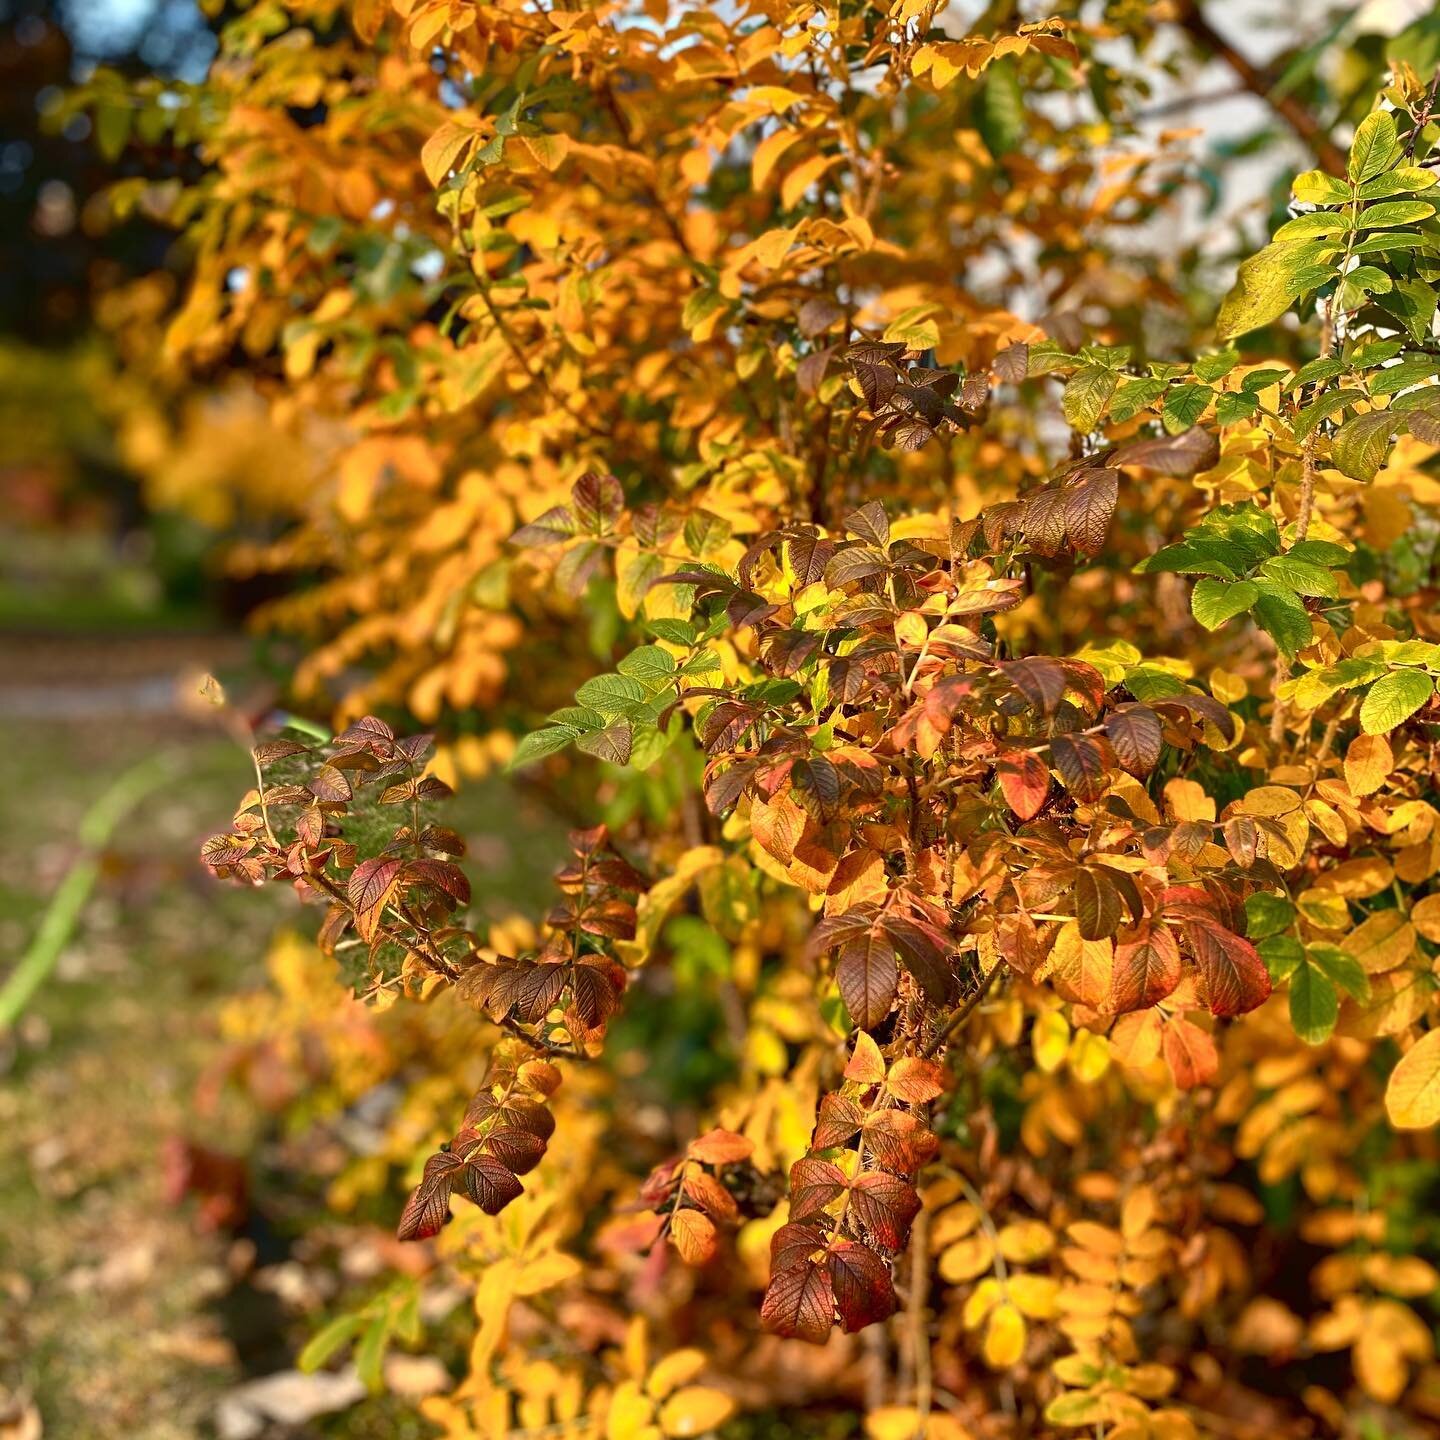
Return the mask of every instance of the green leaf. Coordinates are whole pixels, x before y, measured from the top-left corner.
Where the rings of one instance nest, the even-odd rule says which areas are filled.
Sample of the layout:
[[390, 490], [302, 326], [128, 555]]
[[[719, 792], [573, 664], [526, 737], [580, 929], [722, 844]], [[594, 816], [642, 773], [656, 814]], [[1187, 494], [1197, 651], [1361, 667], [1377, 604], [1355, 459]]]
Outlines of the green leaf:
[[1307, 960], [1319, 968], [1336, 987], [1360, 1002], [1368, 1000], [1371, 990], [1369, 978], [1362, 965], [1352, 955], [1336, 946], [1321, 942], [1314, 942], [1306, 946]]
[[1356, 222], [1356, 229], [1380, 229], [1412, 225], [1429, 218], [1435, 214], [1435, 207], [1430, 202], [1413, 200], [1394, 200], [1369, 206], [1359, 212]]
[[1292, 975], [1305, 959], [1304, 947], [1296, 938], [1281, 934], [1267, 937], [1258, 941], [1257, 948], [1274, 983], [1279, 984]]
[[1399, 319], [1413, 342], [1418, 345], [1426, 343], [1436, 308], [1436, 293], [1424, 279], [1401, 281], [1379, 304]]
[[1260, 565], [1260, 573], [1299, 595], [1334, 599], [1338, 594], [1338, 587], [1334, 576], [1326, 569], [1286, 554], [1267, 559]]
[[523, 737], [510, 761], [508, 769], [513, 770], [561, 750], [578, 737], [583, 732], [570, 726], [556, 726], [535, 731]]
[[1429, 357], [1410, 357], [1395, 365], [1384, 368], [1370, 377], [1369, 385], [1370, 393], [1377, 396], [1388, 396], [1422, 383], [1440, 371], [1440, 360]]
[[1318, 357], [1301, 367], [1287, 388], [1291, 390], [1296, 390], [1307, 384], [1320, 380], [1332, 378], [1342, 373], [1347, 367], [1347, 362], [1342, 359], [1330, 357]]
[[576, 700], [582, 705], [598, 711], [607, 718], [630, 715], [648, 699], [648, 692], [636, 679], [618, 674], [603, 674], [585, 682], [576, 692]]
[[1165, 393], [1167, 387], [1163, 380], [1147, 377], [1122, 381], [1111, 399], [1110, 414], [1114, 422], [1123, 423], [1132, 418]]
[[1256, 622], [1273, 638], [1284, 657], [1293, 661], [1298, 651], [1311, 642], [1312, 632], [1310, 617], [1304, 606], [1292, 592], [1270, 581], [1256, 582], [1261, 591], [1252, 608]]
[[1198, 358], [1194, 363], [1193, 370], [1197, 378], [1206, 382], [1213, 382], [1222, 378], [1232, 370], [1239, 362], [1239, 354], [1231, 348], [1216, 353]]
[[388, 1312], [373, 1320], [360, 1338], [355, 1350], [354, 1359], [357, 1375], [370, 1393], [377, 1394], [384, 1389], [383, 1370], [383, 1360], [389, 1343], [391, 1326]]
[[1259, 403], [1258, 396], [1247, 394], [1223, 393], [1218, 396], [1216, 404], [1216, 421], [1219, 426], [1224, 427], [1252, 418], [1257, 411]]
[[1403, 152], [1393, 113], [1383, 110], [1377, 110], [1366, 116], [1357, 129], [1351, 145], [1347, 162], [1347, 173], [1351, 182], [1358, 185], [1391, 168]]
[[648, 628], [655, 637], [668, 643], [689, 646], [698, 638], [696, 628], [691, 622], [672, 618], [664, 618], [648, 621]]
[[1209, 386], [1198, 384], [1187, 384], [1171, 388], [1165, 396], [1163, 408], [1163, 422], [1168, 434], [1178, 434], [1194, 425], [1209, 407], [1215, 393]]
[[580, 732], [603, 729], [605, 724], [604, 718], [598, 711], [576, 706], [566, 706], [546, 716], [547, 724], [571, 728]]
[[992, 156], [998, 157], [1016, 149], [1024, 138], [1027, 124], [1023, 95], [1016, 65], [1001, 63], [992, 65], [986, 72], [976, 98], [975, 111], [976, 128]]
[[1293, 925], [1296, 915], [1295, 907], [1285, 897], [1262, 891], [1258, 891], [1246, 898], [1245, 907], [1248, 937], [1255, 941], [1264, 940], [1282, 934]]
[[1075, 372], [1067, 383], [1062, 396], [1062, 408], [1066, 421], [1076, 430], [1086, 434], [1095, 429], [1118, 383], [1118, 376], [1114, 371], [1097, 366], [1085, 366]]
[[1286, 553], [1290, 558], [1330, 568], [1347, 566], [1354, 557], [1352, 552], [1337, 544], [1326, 541], [1307, 539], [1297, 543]]
[[1146, 663], [1134, 666], [1125, 672], [1125, 686], [1137, 700], [1148, 703], [1155, 700], [1168, 698], [1187, 693], [1187, 687], [1176, 675], [1160, 666]]
[[1241, 391], [1246, 394], [1255, 395], [1272, 384], [1290, 379], [1291, 370], [1274, 367], [1266, 367], [1248, 373], [1241, 379]]
[[1304, 962], [1295, 970], [1290, 981], [1289, 1010], [1292, 1026], [1297, 1036], [1307, 1044], [1318, 1045], [1332, 1035], [1338, 1016], [1338, 1000], [1334, 985], [1316, 966]]
[[[1212, 575], [1229, 580], [1237, 579], [1236, 571], [1229, 564], [1202, 553], [1192, 545], [1182, 542], [1165, 547], [1135, 565], [1136, 573], [1172, 572]], [[1243, 570], [1243, 555], [1236, 554], [1235, 561]]]
[[1283, 224], [1275, 233], [1273, 238], [1278, 241], [1283, 240], [1300, 239], [1339, 234], [1348, 229], [1346, 221], [1341, 215], [1315, 212], [1300, 215]]
[[1259, 589], [1249, 581], [1228, 582], [1207, 578], [1196, 583], [1191, 596], [1191, 610], [1196, 620], [1208, 630], [1213, 631], [1237, 615], [1247, 612], [1259, 596]]
[[1366, 694], [1361, 706], [1360, 719], [1362, 731], [1366, 734], [1384, 734], [1394, 729], [1429, 701], [1435, 689], [1428, 675], [1415, 670], [1395, 670], [1376, 681]]
[[1343, 388], [1322, 393], [1298, 414], [1292, 428], [1295, 440], [1303, 440], [1320, 422], [1355, 402], [1366, 398], [1365, 393], [1359, 389]]
[[310, 1338], [301, 1351], [296, 1362], [298, 1369], [306, 1374], [315, 1372], [342, 1347], [353, 1339], [367, 1323], [365, 1317], [357, 1314], [339, 1316], [325, 1325]]
[[625, 656], [616, 667], [621, 674], [637, 680], [646, 685], [653, 686], [666, 684], [676, 671], [676, 661], [669, 652], [657, 645], [644, 645]]
[[1417, 166], [1404, 166], [1387, 174], [1380, 175], [1360, 185], [1357, 192], [1360, 199], [1369, 200], [1428, 189], [1436, 183], [1437, 177], [1433, 172]]
[[1375, 411], [1350, 418], [1335, 434], [1332, 447], [1332, 457], [1337, 468], [1350, 478], [1368, 482], [1378, 472], [1386, 457], [1392, 436], [1400, 419], [1391, 411]]

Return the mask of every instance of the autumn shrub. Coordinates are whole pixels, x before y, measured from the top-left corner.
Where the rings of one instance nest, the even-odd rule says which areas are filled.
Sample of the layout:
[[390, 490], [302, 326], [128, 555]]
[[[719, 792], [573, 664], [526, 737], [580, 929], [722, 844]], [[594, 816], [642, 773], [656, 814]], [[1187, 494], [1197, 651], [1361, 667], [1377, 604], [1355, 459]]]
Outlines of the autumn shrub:
[[[209, 167], [196, 183], [137, 178], [114, 192], [183, 226], [193, 278], [152, 362], [158, 374], [249, 385], [315, 465], [233, 563], [304, 577], [264, 620], [309, 641], [294, 693], [339, 731], [258, 735], [254, 787], [202, 858], [220, 876], [292, 883], [362, 1012], [309, 962], [246, 1021], [256, 1047], [317, 1036], [352, 1099], [369, 1076], [406, 1078], [383, 1152], [334, 1184], [337, 1208], [367, 1187], [427, 1255], [419, 1278], [332, 1319], [304, 1357], [319, 1365], [351, 1343], [368, 1378], [391, 1339], [418, 1344], [424, 1286], [461, 1282], [477, 1309], [464, 1377], [423, 1409], [446, 1436], [653, 1436], [814, 1425], [853, 1410], [873, 1440], [1048, 1435], [1427, 1434], [1440, 1414], [1433, 1320], [1440, 1036], [1429, 1024], [1440, 930], [1436, 594], [1438, 391], [1434, 85], [1398, 45], [1368, 82], [1348, 151], [1285, 106], [1321, 165], [1294, 178], [1286, 216], [1215, 306], [1203, 256], [1124, 248], [1124, 236], [1174, 224], [1191, 176], [1182, 135], [1139, 149], [1140, 64], [1172, 22], [1214, 39], [1192, 9], [1122, 5], [1025, 24], [1001, 5], [987, 34], [962, 37], [938, 4], [584, 8], [363, 0], [351, 6], [256, 6], [229, 22], [212, 77], [194, 90], [97, 80], [76, 100], [152, 145], [197, 143]], [[443, 801], [454, 785], [503, 762], [578, 821], [549, 913], [481, 923]], [[718, 1059], [679, 1101], [667, 1044], [687, 1026]]]

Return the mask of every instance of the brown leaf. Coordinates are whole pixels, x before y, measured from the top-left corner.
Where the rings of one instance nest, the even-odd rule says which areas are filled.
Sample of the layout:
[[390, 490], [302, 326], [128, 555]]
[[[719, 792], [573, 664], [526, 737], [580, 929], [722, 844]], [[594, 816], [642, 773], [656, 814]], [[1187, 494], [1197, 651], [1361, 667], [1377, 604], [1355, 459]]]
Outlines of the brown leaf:
[[835, 1300], [830, 1271], [827, 1265], [807, 1261], [772, 1273], [759, 1313], [763, 1327], [772, 1333], [822, 1344], [828, 1338], [833, 1325]]

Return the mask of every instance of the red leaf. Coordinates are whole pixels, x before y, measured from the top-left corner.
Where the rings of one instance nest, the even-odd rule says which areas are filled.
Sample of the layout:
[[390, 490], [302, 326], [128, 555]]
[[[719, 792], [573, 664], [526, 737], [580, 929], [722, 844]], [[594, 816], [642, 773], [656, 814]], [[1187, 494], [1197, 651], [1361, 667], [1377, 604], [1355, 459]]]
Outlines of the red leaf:
[[1050, 785], [1050, 771], [1041, 759], [1032, 752], [1016, 750], [1002, 753], [996, 763], [997, 774], [1006, 802], [1020, 820], [1029, 821], [1044, 807]]
[[1200, 968], [1205, 999], [1212, 1013], [1224, 1017], [1239, 1015], [1258, 1007], [1271, 994], [1271, 980], [1263, 961], [1251, 942], [1212, 923], [1192, 923], [1185, 926], [1185, 935]]
[[1116, 945], [1109, 1008], [1116, 1015], [1151, 1007], [1170, 995], [1178, 985], [1181, 978], [1181, 965], [1178, 945], [1172, 933], [1163, 926], [1145, 930], [1138, 939]]
[[517, 1177], [499, 1160], [482, 1154], [472, 1156], [464, 1165], [464, 1181], [467, 1195], [485, 1214], [496, 1214], [524, 1191]]
[[503, 1165], [516, 1175], [525, 1174], [536, 1166], [544, 1154], [546, 1147], [545, 1139], [528, 1131], [512, 1126], [497, 1126], [487, 1137], [487, 1148]]
[[740, 1162], [753, 1154], [753, 1142], [740, 1134], [721, 1128], [716, 1128], [690, 1142], [687, 1151], [688, 1157], [716, 1166]]
[[1059, 735], [1051, 741], [1052, 757], [1066, 787], [1082, 803], [1093, 802], [1103, 793], [1111, 770], [1116, 766], [1115, 754], [1108, 740], [1102, 737]]
[[1086, 940], [1099, 940], [1113, 935], [1119, 927], [1121, 919], [1121, 900], [1119, 891], [1107, 873], [1101, 869], [1081, 866], [1075, 873], [1074, 892], [1076, 916], [1081, 937]]
[[820, 1344], [828, 1338], [833, 1324], [835, 1299], [828, 1266], [807, 1262], [772, 1273], [760, 1311], [762, 1324], [766, 1330], [783, 1336], [800, 1338]]
[[847, 943], [841, 953], [835, 972], [836, 982], [854, 1023], [865, 1031], [876, 1028], [888, 1015], [896, 995], [899, 974], [894, 947], [883, 934], [867, 931], [864, 935]]
[[890, 1070], [887, 1079], [887, 1087], [892, 1094], [907, 1103], [918, 1104], [928, 1101], [944, 1092], [946, 1070], [936, 1061], [919, 1057], [908, 1056], [897, 1060]]
[[790, 1172], [791, 1199], [790, 1212], [792, 1220], [805, 1220], [824, 1211], [825, 1207], [846, 1190], [848, 1183], [845, 1175], [836, 1165], [819, 1157], [807, 1156], [796, 1162]]
[[875, 1254], [861, 1245], [843, 1241], [836, 1244], [828, 1257], [834, 1305], [839, 1312], [844, 1330], [852, 1333], [890, 1316], [897, 1309], [897, 1301], [888, 1266]]
[[1131, 775], [1142, 778], [1152, 771], [1160, 758], [1163, 746], [1163, 727], [1157, 714], [1146, 706], [1132, 705], [1110, 714], [1105, 721], [1105, 731], [1112, 744], [1121, 765]]
[[405, 868], [406, 879], [435, 889], [462, 905], [468, 904], [471, 897], [471, 888], [467, 877], [460, 867], [452, 863], [435, 859], [424, 858], [409, 861]]
[[422, 1180], [408, 1200], [397, 1227], [397, 1238], [403, 1241], [429, 1238], [437, 1234], [450, 1217], [449, 1201], [456, 1173], [462, 1165], [460, 1157], [451, 1152], [441, 1151], [427, 1159]]
[[401, 859], [380, 857], [362, 862], [356, 866], [349, 879], [347, 889], [348, 898], [355, 913], [357, 929], [362, 939], [369, 941], [373, 938], [380, 925], [382, 911], [397, 887], [405, 862]]
[[821, 1100], [818, 1118], [812, 1142], [813, 1148], [819, 1150], [829, 1149], [848, 1144], [859, 1131], [863, 1122], [863, 1112], [853, 1101], [835, 1094], [826, 1094]]
[[738, 1218], [738, 1207], [734, 1196], [711, 1173], [692, 1166], [684, 1182], [686, 1198], [714, 1219], [722, 1221], [732, 1221]]
[[889, 1169], [913, 1173], [933, 1154], [936, 1147], [935, 1138], [911, 1113], [898, 1110], [882, 1110], [869, 1117], [864, 1126], [864, 1140], [877, 1162]]
[[1090, 470], [1077, 482], [1063, 491], [1065, 532], [1072, 545], [1083, 554], [1094, 555], [1103, 549], [1116, 506], [1118, 491], [1118, 472], [1110, 469]]
[[809, 1224], [788, 1223], [780, 1228], [772, 1237], [771, 1246], [772, 1271], [776, 1272], [789, 1269], [807, 1262], [827, 1245], [828, 1237], [819, 1227]]
[[1174, 1017], [1166, 1025], [1161, 1039], [1164, 1057], [1178, 1087], [1188, 1090], [1213, 1079], [1218, 1069], [1218, 1055], [1212, 1037], [1198, 1026], [1182, 1017]]
[[902, 1247], [920, 1205], [918, 1194], [912, 1186], [901, 1178], [882, 1171], [868, 1171], [857, 1178], [852, 1187], [848, 1213], [859, 1220], [873, 1239], [890, 1252], [897, 1251]]

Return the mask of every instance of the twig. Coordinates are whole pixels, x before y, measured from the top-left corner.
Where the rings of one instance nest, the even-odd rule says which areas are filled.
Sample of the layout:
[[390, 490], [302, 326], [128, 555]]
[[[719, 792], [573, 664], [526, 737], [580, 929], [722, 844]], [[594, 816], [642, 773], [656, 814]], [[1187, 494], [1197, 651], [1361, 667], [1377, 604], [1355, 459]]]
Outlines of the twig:
[[1181, 13], [1178, 23], [1196, 42], [1230, 67], [1248, 90], [1271, 106], [1309, 147], [1326, 170], [1334, 174], [1344, 174], [1345, 156], [1329, 135], [1325, 127], [1299, 101], [1289, 94], [1275, 94], [1276, 79], [1268, 70], [1258, 66], [1215, 30], [1203, 13], [1199, 5], [1192, 0]]
[[1407, 161], [1412, 159], [1421, 132], [1430, 119], [1434, 110], [1437, 98], [1440, 93], [1440, 67], [1438, 67], [1418, 110], [1414, 113], [1412, 130], [1404, 152]]
[[933, 1056], [965, 1022], [985, 997], [995, 982], [1002, 968], [1002, 962], [997, 960], [994, 966], [977, 989], [947, 1020], [921, 1053], [926, 1058]]

